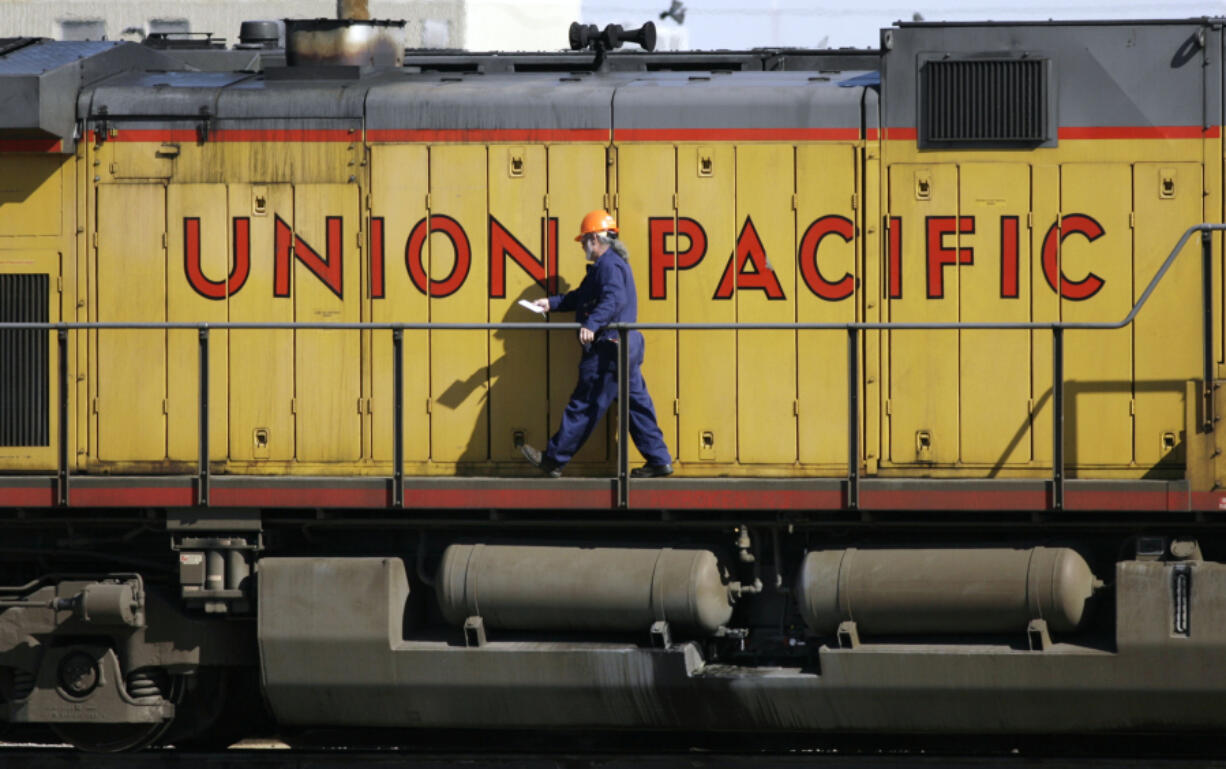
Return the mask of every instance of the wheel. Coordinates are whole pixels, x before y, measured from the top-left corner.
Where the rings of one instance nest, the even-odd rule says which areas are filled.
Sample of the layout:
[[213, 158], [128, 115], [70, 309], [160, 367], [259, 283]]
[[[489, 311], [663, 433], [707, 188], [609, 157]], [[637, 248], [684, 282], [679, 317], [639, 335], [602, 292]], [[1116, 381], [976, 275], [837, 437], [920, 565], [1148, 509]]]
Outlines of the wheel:
[[[122, 723], [108, 724], [86, 723], [64, 723], [48, 724], [52, 731], [61, 739], [81, 751], [97, 753], [114, 753], [140, 750], [157, 742], [171, 728], [175, 718], [155, 723]], [[168, 682], [160, 676], [142, 676], [142, 681], [155, 687], [155, 695], [159, 690], [166, 699], [177, 706], [182, 698], [184, 688], [180, 677], [171, 677]], [[131, 676], [128, 685], [131, 692]]]
[[210, 752], [225, 749], [234, 743], [259, 731], [263, 721], [262, 698], [255, 669], [227, 668], [201, 668], [194, 675], [183, 677], [183, 695], [176, 709], [175, 725], [159, 740], [180, 750]]

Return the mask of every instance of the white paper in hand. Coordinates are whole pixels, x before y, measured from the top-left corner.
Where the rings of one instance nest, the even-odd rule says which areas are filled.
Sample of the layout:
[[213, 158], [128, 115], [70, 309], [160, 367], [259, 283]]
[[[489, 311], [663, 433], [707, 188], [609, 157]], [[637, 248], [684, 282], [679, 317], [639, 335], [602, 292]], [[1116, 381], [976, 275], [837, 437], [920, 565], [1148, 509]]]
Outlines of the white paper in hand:
[[531, 311], [541, 315], [547, 315], [547, 310], [543, 309], [537, 305], [527, 300], [522, 299], [518, 301], [519, 305]]

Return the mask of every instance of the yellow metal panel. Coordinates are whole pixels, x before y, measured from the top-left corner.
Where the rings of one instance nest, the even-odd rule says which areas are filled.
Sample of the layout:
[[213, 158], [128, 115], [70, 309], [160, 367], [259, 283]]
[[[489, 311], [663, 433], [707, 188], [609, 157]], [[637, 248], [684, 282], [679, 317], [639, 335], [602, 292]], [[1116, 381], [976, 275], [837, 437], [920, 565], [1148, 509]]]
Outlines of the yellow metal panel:
[[[364, 152], [359, 131], [347, 127], [349, 141], [232, 141], [232, 136], [223, 141], [183, 142], [178, 144], [179, 154], [173, 158], [173, 178], [179, 182], [266, 181], [291, 181], [296, 184], [317, 183], [346, 183], [362, 161]], [[106, 142], [100, 154], [104, 174], [109, 168], [109, 148], [131, 143]], [[148, 144], [150, 159], [161, 144]]]
[[179, 145], [170, 143], [142, 142], [112, 142], [104, 146], [110, 147], [110, 161], [104, 161], [105, 170], [115, 179], [161, 179], [170, 177], [174, 169], [174, 160], [179, 150]]
[[[1202, 377], [1201, 286], [1198, 238], [1191, 239], [1139, 314], [1134, 325], [1136, 422], [1135, 427], [1135, 461], [1146, 468], [1162, 461], [1183, 462], [1182, 446], [1185, 415], [1186, 381]], [[1200, 165], [1189, 163], [1137, 163], [1133, 169], [1135, 218], [1133, 301], [1136, 301], [1186, 228], [1201, 221], [1202, 178]]]
[[[165, 189], [159, 185], [106, 185], [98, 188], [97, 320], [107, 322], [137, 321], [158, 322], [166, 320], [166, 256], [163, 246], [165, 215]], [[166, 396], [166, 330], [99, 330], [98, 335], [98, 414], [99, 458], [108, 461], [158, 461], [166, 458], [166, 416], [163, 409]]]
[[[230, 458], [236, 460], [288, 460], [294, 458], [295, 424], [291, 408], [294, 395], [294, 338], [291, 330], [238, 330], [230, 334]], [[230, 320], [237, 322], [294, 322], [293, 295], [279, 297], [274, 294], [276, 222], [278, 218], [292, 229], [294, 222], [293, 188], [286, 184], [266, 185], [232, 184], [229, 188], [229, 212], [231, 217], [246, 217], [250, 227], [250, 275], [241, 289], [229, 297]]]
[[[747, 145], [736, 148], [737, 240], [720, 282], [723, 289], [733, 284], [739, 322], [795, 322], [796, 268], [795, 214], [792, 209], [796, 164], [792, 146]], [[737, 331], [738, 456], [741, 463], [794, 462], [797, 458], [796, 331]]]
[[[582, 217], [589, 211], [602, 206], [605, 189], [606, 147], [597, 145], [550, 145], [548, 149], [548, 186], [549, 196], [548, 215], [558, 221], [558, 292], [564, 293], [577, 287], [585, 275], [586, 261], [581, 248], [573, 239], [578, 232]], [[549, 331], [548, 434], [558, 428], [563, 411], [577, 382], [577, 369], [581, 351], [575, 331]], [[606, 415], [596, 427], [587, 442], [575, 456], [571, 462], [602, 462], [608, 458], [610, 417]], [[574, 321], [572, 314], [557, 314], [554, 321]]]
[[[653, 248], [661, 252], [654, 257], [674, 268], [645, 273], [642, 280], [656, 282], [656, 291], [676, 296], [678, 319], [686, 323], [734, 323], [737, 315], [733, 300], [713, 301], [712, 296], [726, 266], [727, 255], [732, 253], [736, 235], [736, 167], [734, 146], [726, 144], [714, 145], [682, 145], [677, 148], [678, 217], [668, 232], [668, 220], [660, 220]], [[679, 440], [675, 450], [683, 462], [735, 463], [737, 455], [736, 411], [736, 332], [731, 330], [702, 330], [678, 332]]]
[[[167, 186], [167, 320], [173, 322], [225, 322], [228, 316], [226, 300], [231, 275], [238, 279], [229, 242], [232, 229], [229, 223], [226, 186], [218, 184], [175, 184]], [[197, 460], [199, 428], [198, 392], [199, 388], [199, 336], [196, 330], [173, 330], [168, 332], [168, 454], [172, 460]], [[228, 355], [226, 330], [212, 330], [209, 339], [210, 459], [225, 460], [227, 453]], [[201, 292], [199, 285], [201, 278], [211, 281], [203, 289], [216, 297]]]
[[[1062, 167], [1061, 190], [1061, 230], [1066, 234], [1058, 250], [1060, 270], [1069, 282], [1061, 291], [1062, 319], [1069, 322], [1118, 321], [1125, 316], [1132, 304], [1132, 240], [1129, 225], [1132, 185], [1131, 170], [1127, 164], [1067, 164]], [[1132, 459], [1133, 432], [1130, 411], [1132, 370], [1130, 328], [1111, 331], [1071, 331], [1066, 334], [1065, 359], [1065, 453], [1069, 466], [1128, 464]], [[1059, 233], [1052, 233], [1049, 249], [1059, 242]]]
[[[1059, 216], [1060, 168], [1054, 165], [1034, 165], [1032, 169], [1032, 227], [1030, 257], [1031, 317], [1034, 322], [1057, 322], [1060, 318], [1060, 302], [1058, 294], [1047, 284], [1042, 266], [1043, 236]], [[1051, 465], [1053, 444], [1052, 433], [1052, 332], [1045, 330], [1031, 332], [1033, 378], [1031, 387], [1033, 407], [1031, 424], [1032, 442], [1032, 456], [1039, 465]]]
[[[434, 146], [430, 150], [431, 229], [437, 225], [451, 229], [435, 231], [429, 236], [429, 276], [436, 287], [430, 291], [430, 319], [434, 322], [484, 322], [488, 321], [486, 150], [485, 146]], [[432, 429], [432, 459], [444, 462], [485, 460], [488, 456], [488, 331], [433, 331], [431, 337]]]
[[[360, 252], [356, 246], [358, 226], [358, 189], [355, 185], [333, 184], [299, 184], [294, 189], [294, 262], [293, 295], [296, 322], [350, 323], [360, 321]], [[295, 342], [296, 457], [302, 461], [349, 461], [361, 457], [360, 376], [360, 336], [358, 331], [317, 330], [297, 330]]]
[[[488, 148], [490, 294], [488, 312], [491, 322], [522, 322], [541, 318], [518, 305], [519, 299], [534, 300], [546, 295], [545, 281], [533, 277], [523, 265], [526, 261], [539, 271], [539, 278], [546, 277], [550, 260], [544, 204], [547, 185], [546, 153], [544, 146], [494, 146]], [[494, 461], [522, 460], [513, 437], [519, 431], [527, 442], [540, 448], [548, 438], [548, 331], [491, 331], [489, 342], [490, 455]]]
[[[961, 313], [963, 322], [1027, 322], [1030, 315], [1030, 258], [1030, 232], [1026, 225], [1030, 202], [1030, 170], [1028, 165], [1012, 163], [970, 163], [960, 165], [960, 215], [974, 218], [974, 233], [958, 236], [963, 244], [973, 249], [973, 265], [961, 265], [958, 270]], [[960, 356], [961, 430], [961, 458], [963, 462], [996, 466], [1030, 461], [1030, 331], [972, 330], [961, 332]]]
[[[857, 213], [851, 206], [856, 191], [855, 152], [850, 146], [802, 146], [797, 148], [797, 231], [799, 280], [796, 291], [797, 322], [855, 322], [860, 276], [857, 261], [859, 235], [855, 223]], [[846, 463], [848, 442], [847, 340], [845, 331], [799, 331], [797, 352], [799, 416], [799, 461], [810, 463]]]
[[[662, 299], [650, 299], [648, 222], [651, 217], [670, 217], [674, 213], [673, 196], [676, 189], [674, 147], [670, 145], [623, 145], [618, 150], [619, 205], [616, 214], [622, 239], [628, 248], [638, 296], [638, 321], [643, 322], [677, 322], [677, 304], [675, 292]], [[645, 357], [642, 372], [657, 415], [657, 419], [670, 453], [675, 454], [678, 446], [677, 418], [672, 407], [677, 391], [677, 333], [673, 331], [645, 331]], [[643, 460], [633, 445], [630, 451], [631, 461], [635, 463]]]
[[23, 155], [7, 155], [0, 159], [0, 239], [14, 236], [55, 235], [61, 232], [62, 194], [62, 168], [65, 161], [58, 157], [46, 157]]
[[[941, 258], [938, 249], [957, 250], [958, 174], [955, 166], [934, 164], [897, 164], [890, 168], [889, 190], [890, 241], [900, 245], [901, 276], [886, 273], [887, 296], [901, 292], [901, 297], [887, 300], [890, 322], [956, 322], [958, 318], [958, 291], [960, 270], [951, 265], [929, 273], [929, 261]], [[927, 463], [953, 464], [959, 457], [958, 400], [958, 331], [890, 331], [889, 336], [890, 385], [890, 460], [898, 464]], [[940, 233], [945, 226], [954, 228], [933, 244], [933, 253], [929, 254], [929, 229]], [[887, 245], [887, 266], [890, 262], [891, 246]]]
[[[46, 348], [47, 372], [47, 391], [44, 395], [47, 413], [48, 446], [0, 446], [0, 470], [54, 470], [58, 465], [59, 397], [58, 340], [56, 332], [43, 332]], [[0, 274], [40, 274], [48, 276], [48, 322], [60, 321], [61, 294], [57, 291], [57, 278], [61, 269], [60, 254], [54, 251], [5, 250], [0, 250]], [[76, 334], [81, 332], [70, 332], [70, 345]]]
[[[371, 217], [382, 221], [372, 222], [372, 235], [382, 234], [382, 249], [372, 242], [371, 260], [382, 258], [382, 292], [377, 281], [372, 281], [372, 322], [426, 322], [428, 318], [427, 296], [413, 285], [404, 260], [405, 250], [412, 227], [426, 217], [425, 198], [428, 188], [428, 150], [423, 146], [372, 146], [372, 182]], [[405, 331], [403, 338], [404, 456], [406, 461], [424, 462], [429, 459], [430, 429], [427, 402], [429, 398], [429, 347], [427, 331]], [[390, 460], [393, 452], [392, 337], [390, 330], [372, 333], [372, 405], [373, 451], [375, 459]]]

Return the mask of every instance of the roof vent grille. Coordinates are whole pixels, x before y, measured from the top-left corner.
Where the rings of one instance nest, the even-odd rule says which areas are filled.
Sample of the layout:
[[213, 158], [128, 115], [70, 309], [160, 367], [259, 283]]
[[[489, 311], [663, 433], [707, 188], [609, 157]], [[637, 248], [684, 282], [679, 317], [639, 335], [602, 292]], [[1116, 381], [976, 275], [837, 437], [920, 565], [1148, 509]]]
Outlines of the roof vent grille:
[[1048, 60], [1028, 57], [1024, 59], [987, 59], [927, 61], [921, 71], [921, 136], [924, 144], [940, 146], [1001, 146], [1042, 144], [1050, 139], [1048, 94]]

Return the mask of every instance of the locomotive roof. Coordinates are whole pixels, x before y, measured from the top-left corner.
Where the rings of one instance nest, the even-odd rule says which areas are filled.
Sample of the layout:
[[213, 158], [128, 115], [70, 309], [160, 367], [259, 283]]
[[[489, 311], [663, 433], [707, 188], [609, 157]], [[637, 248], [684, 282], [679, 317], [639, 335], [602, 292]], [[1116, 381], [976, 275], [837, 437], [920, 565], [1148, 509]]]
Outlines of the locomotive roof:
[[266, 121], [264, 127], [337, 127], [392, 131], [502, 129], [602, 131], [703, 128], [860, 128], [863, 98], [876, 103], [879, 82], [887, 127], [915, 127], [918, 113], [917, 71], [932, 59], [1036, 58], [1048, 63], [1051, 126], [1205, 126], [1220, 122], [1222, 109], [1220, 58], [1201, 53], [1223, 49], [1221, 19], [1066, 22], [907, 22], [883, 31], [881, 51], [778, 49], [662, 53], [612, 52], [598, 68], [591, 53], [476, 53], [407, 50], [404, 67], [367, 72], [337, 67], [285, 67], [283, 51], [157, 50], [128, 42], [57, 42], [27, 38], [0, 38], [0, 138], [55, 138], [61, 152], [72, 152], [79, 120], [180, 123], [187, 120]]
[[476, 75], [381, 71], [353, 80], [287, 79], [250, 73], [183, 72], [131, 72], [116, 76], [82, 94], [82, 118], [106, 115], [109, 120], [170, 121], [208, 117], [220, 120], [261, 120], [270, 119], [363, 121], [369, 130], [527, 129], [532, 130], [609, 130], [614, 128], [829, 127], [859, 127], [861, 79], [841, 88], [865, 72], [666, 72], [557, 74], [535, 73]]

